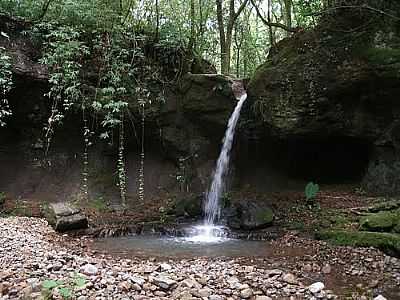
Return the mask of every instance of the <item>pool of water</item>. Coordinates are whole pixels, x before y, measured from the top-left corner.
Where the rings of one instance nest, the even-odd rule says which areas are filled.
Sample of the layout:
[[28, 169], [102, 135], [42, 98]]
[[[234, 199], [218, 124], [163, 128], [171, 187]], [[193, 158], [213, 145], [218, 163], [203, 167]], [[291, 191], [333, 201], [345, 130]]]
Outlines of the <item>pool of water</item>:
[[140, 235], [135, 236], [112, 238], [107, 238], [95, 240], [91, 248], [94, 250], [110, 254], [128, 256], [132, 256], [175, 257], [224, 257], [261, 257], [270, 255], [273, 252], [269, 243], [265, 241], [252, 241], [235, 239], [223, 238], [216, 239], [212, 241], [207, 242], [189, 237], [168, 237], [146, 236]]

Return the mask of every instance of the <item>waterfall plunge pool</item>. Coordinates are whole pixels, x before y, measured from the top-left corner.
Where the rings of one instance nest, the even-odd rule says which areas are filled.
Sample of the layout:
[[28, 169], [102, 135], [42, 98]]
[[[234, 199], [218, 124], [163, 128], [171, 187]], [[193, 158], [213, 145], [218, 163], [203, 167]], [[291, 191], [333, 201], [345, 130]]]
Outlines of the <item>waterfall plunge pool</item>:
[[257, 240], [247, 239], [235, 238], [237, 235], [226, 227], [215, 225], [193, 225], [186, 226], [179, 231], [179, 236], [150, 234], [151, 233], [118, 237], [113, 237], [99, 238], [93, 241], [91, 248], [102, 253], [127, 257], [152, 257], [175, 258], [212, 257], [262, 257], [269, 256], [273, 248], [269, 240]]
[[134, 236], [96, 239], [92, 245], [92, 249], [107, 254], [126, 257], [148, 257], [171, 258], [215, 257], [266, 257], [270, 255], [273, 249], [269, 241], [256, 241], [226, 238], [221, 238], [206, 242], [194, 239], [193, 237], [157, 237], [150, 235], [140, 235]]

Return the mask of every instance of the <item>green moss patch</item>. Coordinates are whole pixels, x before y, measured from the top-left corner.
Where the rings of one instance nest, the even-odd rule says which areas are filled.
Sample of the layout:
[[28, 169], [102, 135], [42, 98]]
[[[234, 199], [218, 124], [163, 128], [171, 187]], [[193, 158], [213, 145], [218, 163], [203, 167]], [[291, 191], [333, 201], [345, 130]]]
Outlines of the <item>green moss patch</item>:
[[322, 240], [326, 240], [334, 244], [339, 245], [344, 245], [358, 247], [374, 247], [379, 249], [389, 254], [399, 256], [400, 254], [400, 234], [389, 233], [367, 232], [366, 231], [360, 232], [355, 231], [333, 230], [324, 230], [316, 233], [316, 238]]
[[264, 208], [264, 209], [256, 214], [256, 221], [257, 223], [268, 224], [272, 224], [274, 218], [274, 214], [272, 210], [268, 208]]
[[367, 231], [382, 232], [389, 232], [393, 230], [396, 226], [400, 224], [400, 211], [391, 212], [389, 211], [384, 211], [379, 213], [371, 214], [365, 216], [360, 219], [360, 226], [361, 230]]

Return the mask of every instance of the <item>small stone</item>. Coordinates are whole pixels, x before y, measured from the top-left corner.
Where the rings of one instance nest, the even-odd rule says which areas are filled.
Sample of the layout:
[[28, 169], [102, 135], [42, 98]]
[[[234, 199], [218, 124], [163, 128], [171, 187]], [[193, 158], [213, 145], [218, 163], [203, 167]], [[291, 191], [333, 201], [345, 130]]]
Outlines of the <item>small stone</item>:
[[211, 294], [211, 290], [208, 288], [203, 288], [199, 290], [196, 292], [196, 296], [197, 295], [201, 297], [207, 297]]
[[331, 267], [328, 263], [326, 266], [325, 264], [322, 268], [322, 273], [326, 274], [330, 274], [331, 272]]
[[315, 295], [316, 294], [323, 290], [325, 287], [323, 283], [321, 282], [317, 282], [312, 284], [308, 287], [308, 289], [311, 293]]
[[86, 275], [91, 276], [96, 275], [98, 272], [98, 268], [95, 266], [91, 264], [87, 264], [82, 267], [81, 268], [81, 272]]
[[267, 296], [257, 296], [256, 295], [255, 300], [271, 300], [273, 299]]
[[129, 280], [132, 282], [141, 286], [145, 283], [145, 279], [141, 277], [137, 276], [131, 276], [130, 275]]
[[241, 290], [240, 295], [243, 298], [247, 299], [251, 297], [252, 297], [253, 293], [252, 289], [248, 288]]
[[172, 266], [171, 265], [166, 263], [162, 263], [160, 266], [162, 271], [168, 271], [172, 269]]
[[274, 269], [272, 270], [267, 270], [266, 273], [269, 277], [272, 277], [278, 275], [280, 275], [284, 272], [278, 269]]
[[209, 300], [223, 300], [223, 298], [221, 296], [217, 295], [210, 295], [209, 298]]
[[154, 295], [160, 297], [165, 297], [166, 295], [166, 293], [162, 291], [156, 291], [155, 290]]
[[307, 264], [303, 267], [303, 271], [306, 272], [312, 272], [312, 268], [313, 269], [311, 265], [309, 264]]
[[295, 285], [299, 283], [298, 282], [296, 278], [293, 274], [289, 273], [288, 273], [284, 275], [282, 279], [283, 279], [284, 282]]
[[131, 283], [130, 283], [126, 281], [119, 283], [118, 286], [119, 289], [126, 292], [130, 290], [132, 286]]
[[154, 280], [154, 284], [164, 289], [169, 289], [177, 282], [165, 276], [161, 275], [158, 276], [153, 278]]

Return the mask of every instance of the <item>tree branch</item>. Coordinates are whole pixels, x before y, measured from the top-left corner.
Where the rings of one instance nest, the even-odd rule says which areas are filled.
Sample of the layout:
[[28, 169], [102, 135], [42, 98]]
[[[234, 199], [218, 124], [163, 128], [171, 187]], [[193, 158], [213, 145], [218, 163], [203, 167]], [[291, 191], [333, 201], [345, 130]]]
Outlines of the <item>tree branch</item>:
[[245, 0], [240, 6], [237, 12], [235, 13], [234, 14], [233, 20], [235, 21], [239, 16], [246, 6], [248, 2], [248, 0]]
[[258, 16], [265, 25], [268, 26], [280, 28], [286, 31], [291, 32], [296, 32], [296, 29], [290, 28], [285, 25], [280, 23], [270, 22], [263, 17], [260, 11], [258, 6], [255, 4], [254, 0], [250, 0], [250, 1], [254, 7]]

